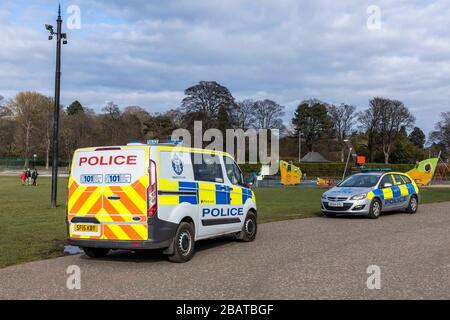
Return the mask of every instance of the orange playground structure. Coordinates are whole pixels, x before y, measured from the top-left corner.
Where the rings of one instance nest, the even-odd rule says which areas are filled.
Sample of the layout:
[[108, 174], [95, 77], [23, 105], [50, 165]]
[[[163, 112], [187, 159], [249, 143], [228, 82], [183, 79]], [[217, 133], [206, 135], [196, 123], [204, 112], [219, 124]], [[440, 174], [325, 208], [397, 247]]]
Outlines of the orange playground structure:
[[279, 165], [280, 165], [281, 183], [281, 184], [286, 185], [299, 185], [302, 177], [302, 173], [299, 167], [297, 167], [292, 164], [282, 160], [280, 160]]

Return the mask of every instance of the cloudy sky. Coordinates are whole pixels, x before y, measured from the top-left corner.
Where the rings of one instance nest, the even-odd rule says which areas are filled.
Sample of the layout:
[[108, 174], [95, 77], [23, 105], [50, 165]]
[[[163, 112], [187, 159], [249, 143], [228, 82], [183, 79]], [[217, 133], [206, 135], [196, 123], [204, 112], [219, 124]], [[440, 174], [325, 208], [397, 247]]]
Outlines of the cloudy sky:
[[[291, 118], [296, 107], [301, 100], [313, 98], [336, 104], [343, 102], [353, 104], [360, 109], [367, 107], [369, 99], [374, 96], [384, 96], [402, 100], [416, 116], [418, 125], [428, 133], [443, 111], [450, 111], [450, 0], [343, 1], [305, 0], [178, 0], [150, 1], [142, 0], [76, 1], [61, 1], [64, 29], [68, 34], [69, 44], [63, 47], [62, 76], [62, 103], [67, 105], [75, 99], [99, 112], [107, 101], [113, 101], [121, 106], [141, 105], [151, 112], [159, 112], [179, 106], [185, 88], [202, 80], [214, 80], [228, 87], [236, 98], [272, 99], [286, 107], [286, 122]], [[44, 23], [54, 23], [58, 1], [32, 1], [2, 0], [0, 4], [0, 33], [2, 37], [0, 55], [0, 95], [10, 99], [21, 90], [36, 90], [48, 95], [53, 95], [54, 77], [54, 41], [48, 41]], [[66, 11], [72, 5], [78, 6], [81, 12], [80, 29], [69, 29], [66, 23], [74, 16]], [[380, 9], [379, 18], [375, 6]]]

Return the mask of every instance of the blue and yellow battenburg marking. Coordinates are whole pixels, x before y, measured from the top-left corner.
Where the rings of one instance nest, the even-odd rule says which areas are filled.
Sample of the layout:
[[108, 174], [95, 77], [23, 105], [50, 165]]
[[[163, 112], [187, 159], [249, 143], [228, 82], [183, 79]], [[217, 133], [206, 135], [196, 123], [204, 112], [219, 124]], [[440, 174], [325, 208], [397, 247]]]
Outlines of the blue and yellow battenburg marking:
[[254, 198], [252, 191], [248, 188], [236, 186], [230, 187], [223, 184], [219, 184], [211, 182], [191, 182], [164, 179], [160, 180], [159, 189], [160, 205], [176, 205], [182, 203], [209, 205], [234, 205], [245, 204], [246, 200]]
[[383, 200], [387, 200], [395, 198], [404, 197], [418, 192], [417, 186], [416, 186], [412, 183], [408, 183], [410, 184], [406, 184], [380, 189], [376, 189], [369, 192], [367, 197], [371, 200], [372, 199], [376, 196]]

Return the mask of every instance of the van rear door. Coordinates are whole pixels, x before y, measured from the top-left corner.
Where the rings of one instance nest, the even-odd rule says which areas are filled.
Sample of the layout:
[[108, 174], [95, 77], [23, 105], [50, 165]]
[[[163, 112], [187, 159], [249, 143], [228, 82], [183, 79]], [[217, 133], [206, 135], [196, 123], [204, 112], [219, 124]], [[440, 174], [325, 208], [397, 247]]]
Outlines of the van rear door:
[[147, 216], [148, 161], [148, 148], [126, 147], [106, 147], [108, 148], [82, 149], [76, 152], [74, 156], [71, 176], [69, 183], [68, 216], [70, 223], [70, 237], [106, 240], [147, 240], [148, 235]]

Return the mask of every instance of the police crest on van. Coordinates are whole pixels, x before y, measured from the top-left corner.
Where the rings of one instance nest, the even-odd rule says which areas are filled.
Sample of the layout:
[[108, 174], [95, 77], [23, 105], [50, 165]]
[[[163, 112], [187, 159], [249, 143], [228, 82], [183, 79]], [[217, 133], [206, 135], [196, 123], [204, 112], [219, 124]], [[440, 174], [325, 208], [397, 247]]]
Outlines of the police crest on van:
[[184, 166], [183, 168], [183, 163], [179, 157], [175, 154], [172, 159], [172, 166], [173, 170], [177, 175], [181, 175], [183, 172]]

